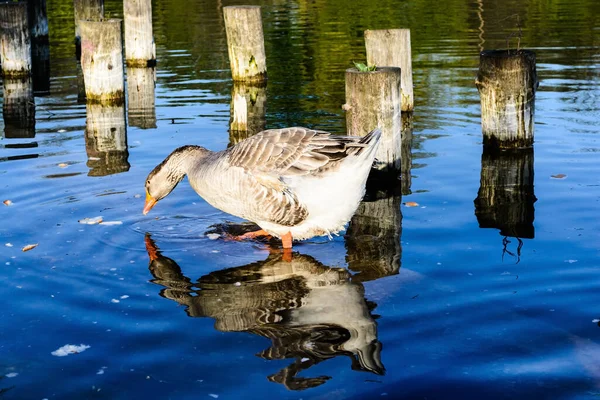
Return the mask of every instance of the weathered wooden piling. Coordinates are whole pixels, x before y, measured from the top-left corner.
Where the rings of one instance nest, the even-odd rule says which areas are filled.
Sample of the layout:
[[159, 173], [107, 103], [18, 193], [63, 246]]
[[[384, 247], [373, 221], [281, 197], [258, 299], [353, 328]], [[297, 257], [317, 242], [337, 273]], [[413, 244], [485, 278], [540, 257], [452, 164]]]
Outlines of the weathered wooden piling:
[[402, 95], [401, 108], [402, 112], [413, 112], [414, 106], [411, 46], [410, 29], [386, 29], [384, 30], [367, 30], [364, 32], [367, 60], [368, 65], [397, 67], [401, 68], [401, 81]]
[[230, 134], [230, 140], [229, 144], [233, 145], [265, 129], [266, 127], [266, 87], [235, 82], [232, 89], [231, 101]]
[[483, 141], [485, 147], [510, 148], [532, 146], [534, 138], [534, 102], [537, 86], [536, 61], [535, 53], [527, 50], [494, 50], [480, 52], [480, 62], [476, 85], [480, 94]]
[[153, 36], [152, 15], [152, 11], [151, 0], [123, 0], [123, 7], [125, 46], [125, 55], [126, 65], [130, 67], [152, 67], [156, 65], [156, 57], [155, 44]]
[[345, 76], [345, 89], [346, 103], [343, 107], [346, 111], [346, 120], [348, 135], [363, 136], [372, 130], [378, 127], [382, 130], [382, 136], [376, 157], [378, 161], [376, 168], [397, 176], [401, 168], [401, 69], [396, 67], [379, 67], [374, 71], [362, 72], [354, 68], [347, 69]]
[[79, 61], [81, 54], [81, 44], [80, 21], [92, 20], [99, 21], [104, 18], [104, 0], [74, 0], [74, 9], [75, 31], [76, 57]]
[[3, 81], [3, 114], [5, 134], [5, 138], [31, 138], [35, 137], [35, 106], [31, 79], [27, 77], [16, 79], [9, 79], [5, 78]]
[[128, 160], [128, 153], [124, 105], [112, 106], [108, 105], [88, 103], [86, 106], [86, 120], [85, 139], [86, 151], [88, 158], [87, 165], [90, 169], [88, 173], [89, 176], [103, 176], [128, 171], [130, 167]]
[[152, 67], [141, 68], [133, 67], [127, 67], [127, 100], [128, 120], [129, 126], [135, 126], [143, 129], [156, 128], [155, 88], [156, 80], [156, 70]]
[[267, 78], [266, 57], [260, 6], [228, 6], [223, 9], [231, 71], [233, 80], [248, 83], [258, 83], [265, 82]]
[[510, 237], [525, 238], [534, 238], [534, 203], [536, 199], [534, 192], [534, 155], [533, 148], [529, 148], [498, 151], [484, 150], [481, 163], [481, 175], [480, 186], [477, 197], [474, 201], [475, 207], [475, 212], [480, 228], [492, 228], [499, 229], [501, 235]]
[[27, 3], [23, 1], [19, 2], [10, 2], [0, 3], [0, 62], [3, 77], [7, 79], [17, 79], [30, 76], [31, 72], [31, 38], [28, 25]]
[[81, 45], [82, 52], [81, 61], [85, 85], [85, 90], [87, 102], [92, 102], [116, 105], [124, 104], [124, 73], [122, 55], [122, 19], [111, 19], [102, 21], [80, 21]]
[[387, 191], [373, 190], [368, 190], [366, 197], [360, 204], [349, 224], [345, 237], [345, 243], [347, 251], [346, 259], [349, 269], [355, 273], [352, 280], [356, 282], [363, 282], [377, 279], [386, 276], [398, 274], [401, 264], [402, 251], [401, 242], [402, 229], [401, 196], [397, 187], [389, 187]]

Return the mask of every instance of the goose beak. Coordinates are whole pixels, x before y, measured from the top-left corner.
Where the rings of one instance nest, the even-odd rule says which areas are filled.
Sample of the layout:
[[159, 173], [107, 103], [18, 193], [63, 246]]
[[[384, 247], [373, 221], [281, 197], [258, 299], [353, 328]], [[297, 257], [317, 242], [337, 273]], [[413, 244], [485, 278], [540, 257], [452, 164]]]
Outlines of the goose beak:
[[145, 215], [154, 207], [157, 202], [158, 201], [154, 198], [146, 191], [146, 197], [145, 204], [143, 210], [143, 214]]

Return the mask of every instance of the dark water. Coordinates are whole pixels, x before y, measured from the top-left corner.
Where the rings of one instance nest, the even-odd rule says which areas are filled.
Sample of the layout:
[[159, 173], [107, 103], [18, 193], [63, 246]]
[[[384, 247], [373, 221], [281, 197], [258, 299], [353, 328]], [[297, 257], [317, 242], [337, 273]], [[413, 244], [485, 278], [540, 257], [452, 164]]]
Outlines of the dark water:
[[[50, 94], [35, 98], [35, 129], [15, 129], [5, 117], [0, 150], [0, 200], [11, 199], [13, 206], [0, 205], [0, 337], [0, 397], [8, 399], [259, 398], [305, 399], [414, 398], [511, 398], [585, 399], [600, 396], [600, 218], [600, 89], [600, 8], [596, 0], [512, 1], [281, 1], [251, 2], [262, 6], [269, 74], [268, 88], [255, 107], [266, 107], [266, 116], [252, 122], [258, 127], [302, 125], [344, 133], [344, 70], [364, 57], [363, 30], [396, 27], [411, 28], [415, 98], [410, 179], [405, 176], [402, 194], [363, 203], [346, 238], [314, 239], [298, 245], [291, 264], [270, 253], [262, 243], [211, 240], [206, 234], [217, 224], [240, 221], [208, 206], [185, 182], [146, 217], [142, 216], [144, 176], [174, 148], [196, 143], [215, 150], [228, 146], [232, 89], [222, 19], [222, 1], [158, 1], [153, 4], [157, 56], [155, 110], [91, 110], [78, 100], [77, 66], [74, 56], [71, 2], [47, 1], [50, 20]], [[540, 85], [536, 100], [534, 151], [497, 158], [482, 153], [479, 100], [474, 83], [480, 50], [500, 48], [517, 46], [519, 25], [522, 31], [519, 46], [535, 50]], [[66, 344], [90, 346], [80, 353], [62, 357], [50, 354]], [[86, 113], [89, 125], [115, 128], [101, 138], [86, 133]], [[120, 225], [83, 225], [78, 220], [98, 216]], [[122, 4], [108, 0], [106, 13], [119, 18]], [[481, 186], [482, 171], [497, 179]], [[22, 246], [40, 244], [27, 253]]]

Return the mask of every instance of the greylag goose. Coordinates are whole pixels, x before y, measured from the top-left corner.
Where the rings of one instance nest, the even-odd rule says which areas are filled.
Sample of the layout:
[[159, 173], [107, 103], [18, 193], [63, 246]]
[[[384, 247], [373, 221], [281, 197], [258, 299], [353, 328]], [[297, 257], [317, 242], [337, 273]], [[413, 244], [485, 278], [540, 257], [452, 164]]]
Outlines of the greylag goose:
[[363, 137], [332, 135], [327, 132], [300, 127], [290, 128], [265, 130], [223, 151], [214, 152], [199, 146], [188, 145], [176, 149], [161, 163], [152, 170], [146, 180], [146, 198], [143, 214], [147, 214], [157, 202], [167, 196], [186, 175], [193, 189], [211, 205], [225, 212], [256, 223], [262, 230], [245, 234], [240, 238], [250, 238], [262, 235], [269, 235], [282, 239], [283, 249], [291, 249], [293, 240], [301, 240], [313, 237], [335, 234], [342, 230], [355, 212], [365, 192], [365, 184], [375, 156], [381, 134], [378, 128]]

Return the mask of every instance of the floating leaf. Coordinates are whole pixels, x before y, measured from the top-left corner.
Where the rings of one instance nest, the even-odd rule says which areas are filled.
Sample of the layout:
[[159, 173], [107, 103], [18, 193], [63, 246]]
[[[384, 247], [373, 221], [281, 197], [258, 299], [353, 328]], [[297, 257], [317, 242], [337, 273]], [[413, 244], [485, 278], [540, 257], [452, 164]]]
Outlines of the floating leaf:
[[560, 173], [562, 174], [551, 175], [552, 178], [558, 179], [562, 179], [566, 177], [568, 177], [566, 176], [568, 175]]
[[60, 163], [59, 162], [58, 167], [63, 168], [69, 167], [68, 166], [68, 164], [66, 163]]
[[3, 203], [3, 204], [7, 206], [11, 206], [13, 203], [12, 201], [7, 199], [8, 200], [4, 200]]
[[77, 221], [82, 224], [87, 224], [91, 225], [98, 224], [102, 222], [103, 222], [103, 218], [99, 216], [97, 217], [89, 218], [85, 218]]
[[403, 204], [407, 207], [416, 207], [420, 205], [416, 202], [410, 201], [412, 202], [406, 202]]
[[36, 244], [30, 244], [23, 247], [22, 250], [24, 252], [30, 251], [31, 250], [38, 246], [37, 242]]

